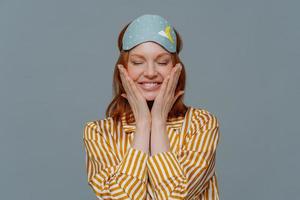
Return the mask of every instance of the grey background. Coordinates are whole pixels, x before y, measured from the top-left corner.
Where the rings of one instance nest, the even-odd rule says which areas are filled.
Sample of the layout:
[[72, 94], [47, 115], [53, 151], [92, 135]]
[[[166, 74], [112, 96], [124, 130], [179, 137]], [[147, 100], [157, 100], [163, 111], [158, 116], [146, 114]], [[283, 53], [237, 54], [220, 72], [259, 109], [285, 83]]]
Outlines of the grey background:
[[300, 94], [299, 87], [300, 26], [299, 1], [258, 0], [196, 1], [142, 1], [58, 0], [45, 1], [41, 0], [1, 0], [0, 5], [0, 93], [1, 97], [0, 112], [0, 195], [0, 199], [37, 200], [67, 199], [78, 200], [97, 199], [87, 184], [82, 137], [84, 123], [88, 121], [103, 118], [105, 110], [112, 97], [111, 87], [113, 67], [118, 56], [117, 37], [123, 26], [136, 17], [145, 13], [159, 14], [166, 18], [181, 34], [184, 44], [181, 56], [187, 72], [186, 104], [207, 109], [218, 117], [221, 125], [221, 136], [217, 158], [217, 171], [221, 200], [280, 199], [296, 199], [299, 192], [299, 176], [300, 162], [296, 155], [300, 139], [298, 126]]

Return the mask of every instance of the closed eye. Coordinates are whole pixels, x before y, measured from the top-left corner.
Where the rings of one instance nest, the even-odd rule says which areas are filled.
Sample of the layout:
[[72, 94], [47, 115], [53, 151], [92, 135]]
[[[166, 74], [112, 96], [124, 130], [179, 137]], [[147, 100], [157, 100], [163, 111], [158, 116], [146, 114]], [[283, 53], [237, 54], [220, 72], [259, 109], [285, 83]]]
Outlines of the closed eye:
[[[131, 62], [135, 65], [139, 65], [143, 63], [137, 62]], [[167, 65], [169, 63], [167, 62], [162, 62], [164, 63], [159, 63], [157, 64], [163, 65]]]
[[167, 65], [169, 62], [169, 60], [160, 60], [163, 62], [158, 62], [159, 65]]
[[167, 65], [169, 63], [158, 63], [162, 65]]
[[143, 63], [133, 62], [131, 62], [135, 65], [138, 65]]

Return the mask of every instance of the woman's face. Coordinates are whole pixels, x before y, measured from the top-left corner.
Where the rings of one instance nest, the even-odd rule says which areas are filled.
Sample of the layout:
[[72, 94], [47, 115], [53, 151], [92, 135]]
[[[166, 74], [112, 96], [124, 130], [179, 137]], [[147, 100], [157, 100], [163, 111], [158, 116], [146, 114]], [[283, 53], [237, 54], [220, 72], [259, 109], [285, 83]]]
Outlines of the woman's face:
[[171, 72], [172, 67], [173, 67], [171, 54], [158, 44], [154, 42], [145, 42], [138, 45], [129, 51], [128, 64], [127, 70], [129, 75], [136, 85], [140, 90], [147, 101], [151, 101], [155, 99], [158, 94], [160, 90], [161, 85], [164, 80]]

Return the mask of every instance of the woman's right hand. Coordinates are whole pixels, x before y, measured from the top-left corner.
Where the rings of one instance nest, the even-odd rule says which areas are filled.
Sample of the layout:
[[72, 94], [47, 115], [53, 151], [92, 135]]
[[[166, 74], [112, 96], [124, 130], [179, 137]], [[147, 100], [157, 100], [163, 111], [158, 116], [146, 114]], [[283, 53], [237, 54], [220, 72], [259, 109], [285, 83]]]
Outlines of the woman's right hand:
[[120, 75], [124, 90], [125, 90], [126, 94], [121, 94], [123, 97], [127, 99], [130, 105], [136, 121], [136, 123], [145, 123], [149, 125], [150, 125], [151, 121], [151, 114], [146, 101], [141, 92], [136, 86], [133, 80], [131, 79], [123, 65], [119, 64], [118, 63], [118, 67], [120, 74]]

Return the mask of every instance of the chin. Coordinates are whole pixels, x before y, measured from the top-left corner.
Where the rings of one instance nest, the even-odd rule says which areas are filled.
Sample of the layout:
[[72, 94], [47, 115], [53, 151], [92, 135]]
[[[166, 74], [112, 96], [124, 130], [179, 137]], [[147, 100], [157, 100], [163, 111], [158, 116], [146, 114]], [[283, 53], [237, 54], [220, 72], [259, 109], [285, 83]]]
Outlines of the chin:
[[149, 101], [154, 101], [157, 95], [156, 93], [144, 93], [143, 95], [146, 100]]
[[147, 101], [154, 101], [158, 94], [159, 94], [160, 88], [158, 88], [154, 90], [150, 91], [152, 90], [145, 90], [141, 87], [140, 86], [140, 85], [137, 86], [141, 89], [142, 93], [142, 94]]

